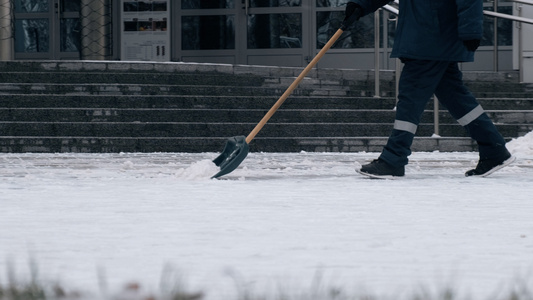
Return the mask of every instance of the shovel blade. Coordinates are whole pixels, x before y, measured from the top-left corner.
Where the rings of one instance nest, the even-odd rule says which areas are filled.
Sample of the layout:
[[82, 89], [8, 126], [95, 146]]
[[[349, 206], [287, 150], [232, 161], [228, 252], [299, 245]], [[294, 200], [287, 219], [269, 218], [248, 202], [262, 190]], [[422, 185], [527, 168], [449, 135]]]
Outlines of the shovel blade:
[[220, 167], [220, 171], [210, 178], [217, 178], [227, 174], [235, 170], [246, 157], [249, 151], [249, 146], [244, 136], [236, 136], [228, 139], [224, 148], [221, 154], [216, 158], [213, 161], [216, 165]]

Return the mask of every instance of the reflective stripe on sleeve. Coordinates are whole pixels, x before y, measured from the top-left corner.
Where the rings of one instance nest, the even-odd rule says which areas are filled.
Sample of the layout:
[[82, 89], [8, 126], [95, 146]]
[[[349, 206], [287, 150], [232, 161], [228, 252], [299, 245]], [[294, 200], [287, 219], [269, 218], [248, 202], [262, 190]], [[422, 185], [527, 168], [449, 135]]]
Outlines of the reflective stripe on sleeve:
[[413, 123], [405, 121], [397, 120], [395, 120], [394, 127], [394, 129], [404, 131], [411, 132], [409, 133], [415, 134], [417, 129], [417, 125]]
[[481, 105], [479, 105], [461, 118], [457, 120], [458, 122], [461, 126], [465, 126], [469, 124], [483, 114], [484, 112], [483, 107], [482, 109]]

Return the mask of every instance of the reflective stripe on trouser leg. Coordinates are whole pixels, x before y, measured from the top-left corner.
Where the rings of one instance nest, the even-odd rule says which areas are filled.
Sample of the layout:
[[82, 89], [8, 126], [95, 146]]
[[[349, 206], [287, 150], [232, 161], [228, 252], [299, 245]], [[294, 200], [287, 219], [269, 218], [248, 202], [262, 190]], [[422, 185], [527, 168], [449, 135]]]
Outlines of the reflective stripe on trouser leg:
[[480, 104], [465, 115], [457, 120], [459, 124], [465, 128], [471, 137], [477, 141], [479, 153], [481, 159], [496, 159], [504, 157], [507, 153], [505, 146], [505, 141], [483, 109]]
[[402, 166], [407, 164], [408, 160], [407, 158], [411, 153], [410, 147], [418, 127], [416, 124], [409, 122], [396, 119], [395, 121], [393, 130], [380, 156], [381, 159], [394, 166]]
[[480, 159], [497, 159], [504, 158], [508, 153], [505, 147], [505, 141], [504, 139], [486, 113], [483, 113], [464, 127], [472, 138], [477, 141]]
[[413, 123], [405, 121], [397, 120], [395, 120], [394, 127], [394, 129], [402, 131], [406, 131], [413, 134], [416, 134], [417, 129], [417, 125]]
[[482, 109], [481, 105], [479, 105], [476, 107], [468, 113], [456, 121], [462, 126], [466, 126], [483, 114], [484, 112], [483, 107]]

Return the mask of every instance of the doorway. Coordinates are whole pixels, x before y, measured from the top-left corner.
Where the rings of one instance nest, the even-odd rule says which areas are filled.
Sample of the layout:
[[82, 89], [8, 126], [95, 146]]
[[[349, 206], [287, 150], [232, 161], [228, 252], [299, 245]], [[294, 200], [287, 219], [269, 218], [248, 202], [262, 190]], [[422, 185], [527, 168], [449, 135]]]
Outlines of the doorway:
[[81, 39], [81, 25], [80, 20], [81, 0], [15, 0], [15, 11], [14, 15], [15, 19], [15, 59], [49, 59], [53, 60], [66, 59], [80, 59]]
[[178, 50], [174, 59], [180, 61], [240, 64], [279, 65], [288, 66], [302, 66], [309, 51], [310, 42], [308, 38], [311, 31], [309, 27], [309, 14], [302, 0], [181, 0], [175, 11], [181, 28], [177, 31], [174, 39]]

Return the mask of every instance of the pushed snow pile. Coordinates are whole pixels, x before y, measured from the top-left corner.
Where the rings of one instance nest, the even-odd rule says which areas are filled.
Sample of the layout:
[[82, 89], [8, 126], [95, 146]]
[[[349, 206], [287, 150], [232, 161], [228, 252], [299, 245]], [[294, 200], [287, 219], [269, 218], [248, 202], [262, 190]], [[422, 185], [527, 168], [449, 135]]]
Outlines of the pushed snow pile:
[[193, 162], [189, 167], [182, 169], [178, 169], [176, 174], [178, 178], [190, 180], [194, 180], [209, 179], [218, 172], [221, 170], [210, 160], [202, 160], [197, 162]]
[[524, 136], [514, 139], [507, 143], [507, 147], [512, 154], [531, 155], [533, 155], [533, 132], [530, 132]]

